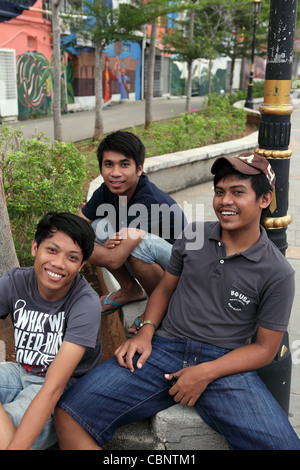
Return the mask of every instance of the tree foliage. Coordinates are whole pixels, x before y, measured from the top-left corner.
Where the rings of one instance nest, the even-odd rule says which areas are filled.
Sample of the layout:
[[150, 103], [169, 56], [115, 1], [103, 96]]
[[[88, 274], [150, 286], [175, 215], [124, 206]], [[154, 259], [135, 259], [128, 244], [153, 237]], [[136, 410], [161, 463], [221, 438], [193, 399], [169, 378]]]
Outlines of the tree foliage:
[[44, 140], [42, 134], [29, 139], [24, 139], [20, 130], [16, 130], [7, 126], [2, 126], [0, 134], [0, 168], [2, 172], [6, 203], [11, 225], [16, 250], [21, 266], [31, 264], [30, 245], [33, 239], [38, 221], [49, 211], [68, 211], [73, 213], [77, 212], [84, 197], [85, 189], [85, 184], [87, 180], [87, 170], [85, 157], [78, 151], [73, 143], [61, 143], [56, 141], [53, 146]]
[[[234, 63], [237, 58], [245, 58], [250, 57], [253, 34], [253, 27], [254, 17], [252, 3], [247, 0], [216, 0], [210, 1], [206, 0], [190, 1], [190, 12], [194, 11], [193, 25], [191, 21], [191, 13], [176, 21], [175, 28], [162, 38], [167, 51], [173, 54], [177, 60], [190, 64], [194, 60], [201, 58], [211, 61], [220, 55], [231, 58], [232, 65], [231, 78], [232, 83]], [[262, 8], [257, 20], [257, 55], [265, 55], [266, 51], [270, 0], [265, 0], [262, 4]], [[189, 92], [187, 89], [187, 97]]]

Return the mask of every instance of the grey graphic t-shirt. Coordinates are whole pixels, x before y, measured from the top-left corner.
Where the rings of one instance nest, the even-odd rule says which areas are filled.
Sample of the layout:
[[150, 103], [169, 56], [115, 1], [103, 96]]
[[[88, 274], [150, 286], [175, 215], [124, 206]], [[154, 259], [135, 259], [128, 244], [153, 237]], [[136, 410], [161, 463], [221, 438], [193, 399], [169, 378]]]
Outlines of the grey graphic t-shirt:
[[11, 314], [14, 330], [16, 361], [21, 364], [30, 372], [37, 375], [44, 376], [64, 340], [86, 347], [87, 349], [81, 361], [74, 372], [72, 379], [80, 377], [101, 362], [100, 326], [101, 316], [100, 301], [98, 295], [91, 287], [82, 275], [77, 274], [67, 295], [57, 301], [47, 301], [40, 296], [37, 287], [37, 278], [33, 267], [31, 268], [15, 268], [6, 273], [0, 280], [0, 318], [4, 318]]

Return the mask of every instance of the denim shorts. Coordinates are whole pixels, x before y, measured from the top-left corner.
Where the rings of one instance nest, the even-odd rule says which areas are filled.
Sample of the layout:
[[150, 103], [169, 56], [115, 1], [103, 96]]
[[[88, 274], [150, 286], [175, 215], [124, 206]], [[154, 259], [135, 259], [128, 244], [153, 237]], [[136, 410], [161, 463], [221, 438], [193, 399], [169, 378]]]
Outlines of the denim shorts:
[[[131, 255], [146, 263], [150, 264], [157, 263], [165, 270], [167, 264], [170, 258], [173, 245], [154, 234], [147, 233], [131, 253]], [[109, 221], [106, 219], [95, 219], [91, 224], [95, 232], [95, 242], [103, 245], [107, 239], [111, 237], [114, 232]], [[128, 264], [126, 261], [125, 266], [131, 272]]]
[[[26, 410], [41, 388], [44, 382], [44, 378], [32, 374], [26, 371], [23, 366], [17, 363], [8, 362], [0, 363], [0, 401], [5, 411], [13, 422], [16, 427], [18, 427]], [[53, 414], [49, 417], [45, 426], [32, 446], [32, 449], [37, 450], [43, 450], [48, 448], [57, 442], [57, 436], [55, 431]]]
[[[214, 360], [229, 352], [228, 350], [189, 339], [168, 339], [155, 336], [152, 343], [152, 352], [142, 369], [135, 369], [133, 373], [119, 365], [115, 357], [105, 362], [82, 378], [63, 395], [57, 404], [71, 415], [102, 446], [111, 439], [116, 429], [123, 425], [149, 417], [175, 404], [174, 400], [169, 394], [168, 382], [163, 375], [167, 373], [174, 373], [183, 368]], [[216, 431], [223, 435], [231, 449], [255, 450], [262, 449], [295, 449], [300, 450], [300, 442], [286, 415], [258, 376], [255, 370], [220, 378], [210, 383], [197, 401], [195, 407], [200, 416]]]

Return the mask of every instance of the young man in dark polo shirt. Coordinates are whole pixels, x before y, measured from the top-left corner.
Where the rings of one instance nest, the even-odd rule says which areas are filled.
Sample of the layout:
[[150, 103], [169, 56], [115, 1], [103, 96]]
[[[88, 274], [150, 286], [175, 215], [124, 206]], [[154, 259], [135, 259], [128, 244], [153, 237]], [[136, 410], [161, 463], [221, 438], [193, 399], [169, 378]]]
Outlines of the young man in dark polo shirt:
[[[284, 332], [287, 328], [294, 294], [294, 272], [285, 258], [268, 238], [264, 228], [260, 225], [261, 217], [271, 202], [275, 175], [267, 160], [255, 154], [247, 153], [231, 158], [218, 158], [212, 167], [215, 191], [213, 206], [219, 221], [203, 223], [203, 247], [199, 247], [196, 238], [192, 247], [190, 235], [201, 222], [193, 223], [174, 244], [172, 255], [162, 279], [150, 298], [145, 312], [143, 325], [134, 336], [118, 348], [113, 358], [91, 372], [62, 397], [57, 409], [57, 424], [61, 449], [97, 449], [108, 441], [119, 426], [149, 416], [176, 403], [195, 407], [200, 416], [214, 429], [223, 435], [231, 449], [295, 449], [300, 450], [300, 442], [285, 413], [260, 379], [256, 370], [272, 361], [278, 350]], [[257, 340], [251, 342], [254, 332]]]
[[143, 172], [145, 149], [143, 144], [138, 137], [129, 132], [118, 131], [107, 136], [100, 144], [97, 151], [97, 155], [100, 169], [104, 182], [95, 192], [78, 214], [92, 223], [96, 236], [95, 248], [92, 256], [89, 261], [95, 265], [107, 268], [114, 276], [121, 286], [119, 290], [101, 298], [102, 308], [102, 315], [107, 315], [123, 305], [133, 301], [139, 301], [145, 296], [141, 285], [149, 296], [162, 276], [171, 254], [172, 245], [183, 229], [184, 223], [183, 212], [173, 199], [154, 185]]

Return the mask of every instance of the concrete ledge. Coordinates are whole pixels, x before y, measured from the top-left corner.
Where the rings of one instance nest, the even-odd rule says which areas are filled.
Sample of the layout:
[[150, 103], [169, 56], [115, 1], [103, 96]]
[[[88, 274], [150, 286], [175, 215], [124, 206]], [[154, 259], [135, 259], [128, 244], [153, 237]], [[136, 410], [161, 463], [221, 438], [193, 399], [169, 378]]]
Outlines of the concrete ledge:
[[245, 100], [242, 100], [237, 102], [232, 105], [239, 109], [244, 108], [247, 112], [247, 123], [250, 124], [254, 124], [258, 126], [260, 121], [261, 115], [260, 111], [258, 109], [260, 104], [262, 104], [264, 100], [263, 98], [254, 98], [253, 101], [254, 109], [252, 109], [245, 107]]
[[174, 406], [158, 413], [152, 417], [151, 423], [155, 437], [165, 445], [166, 450], [228, 450], [228, 446], [223, 436], [216, 432], [201, 419], [195, 409], [187, 407], [178, 404]]
[[6, 358], [6, 347], [5, 342], [1, 340], [0, 343], [0, 363], [3, 362], [5, 362]]
[[250, 112], [257, 115], [260, 115], [260, 113], [258, 109], [260, 104], [261, 104], [264, 102], [264, 98], [262, 97], [258, 98], [254, 98], [253, 100], [253, 104], [255, 109], [252, 109], [245, 107], [245, 100], [241, 100], [234, 103], [233, 106], [240, 109], [243, 108], [248, 112]]
[[117, 450], [117, 451], [124, 450], [158, 450], [162, 451], [166, 449], [163, 443], [159, 441], [159, 439], [154, 436], [153, 430], [151, 424], [150, 419], [145, 419], [145, 420], [129, 424], [117, 429], [113, 437], [102, 449], [106, 451]]
[[67, 105], [67, 111], [71, 113], [72, 112], [79, 112], [83, 111], [83, 108], [81, 104], [79, 103], [72, 103]]

